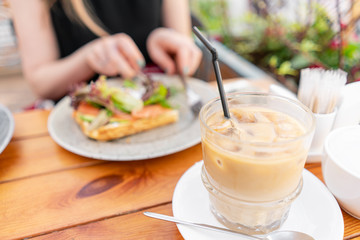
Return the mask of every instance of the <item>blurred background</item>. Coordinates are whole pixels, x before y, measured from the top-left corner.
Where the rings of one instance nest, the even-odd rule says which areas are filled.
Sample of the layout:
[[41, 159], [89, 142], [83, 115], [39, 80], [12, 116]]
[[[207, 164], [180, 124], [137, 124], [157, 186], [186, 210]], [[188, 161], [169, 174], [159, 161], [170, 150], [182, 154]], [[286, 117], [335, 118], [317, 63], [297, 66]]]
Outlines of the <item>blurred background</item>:
[[[219, 57], [223, 78], [241, 77], [251, 79], [273, 78], [292, 91], [297, 92], [299, 80], [299, 70], [308, 67], [321, 67], [327, 69], [333, 69], [340, 68], [348, 72], [348, 82], [360, 81], [360, 0], [254, 0], [190, 0], [193, 24], [199, 27], [213, 42], [219, 52]], [[35, 98], [21, 74], [21, 63], [17, 46], [16, 35], [12, 23], [10, 6], [6, 0], [0, 0], [0, 103], [9, 107], [12, 112], [24, 110]], [[203, 62], [195, 76], [206, 81], [211, 81], [215, 79], [211, 63], [211, 55], [204, 49], [204, 55]]]
[[356, 0], [253, 0], [246, 1], [227, 0], [191, 0], [192, 13], [203, 23], [204, 29], [214, 38], [246, 60], [255, 65], [296, 93], [299, 80], [299, 70], [308, 67], [321, 67], [327, 69], [333, 69], [340, 68], [348, 72], [348, 82], [360, 80], [360, 1]]
[[5, 0], [0, 0], [0, 103], [6, 106], [13, 112], [21, 111], [28, 106], [36, 99], [21, 73], [21, 64], [19, 52], [17, 45], [16, 35], [12, 24], [11, 13], [8, 2]]

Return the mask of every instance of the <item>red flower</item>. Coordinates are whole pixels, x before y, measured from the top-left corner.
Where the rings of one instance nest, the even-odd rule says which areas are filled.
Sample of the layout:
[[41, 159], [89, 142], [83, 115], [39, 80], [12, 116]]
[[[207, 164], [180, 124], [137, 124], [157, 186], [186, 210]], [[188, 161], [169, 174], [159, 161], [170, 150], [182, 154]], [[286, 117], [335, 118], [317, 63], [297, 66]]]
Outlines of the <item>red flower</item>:
[[314, 69], [315, 68], [319, 68], [323, 69], [325, 68], [321, 65], [317, 63], [312, 63], [314, 64], [310, 64], [309, 67], [309, 68]]
[[[334, 50], [338, 50], [340, 46], [340, 40], [337, 38], [335, 38], [331, 40], [330, 45], [329, 44], [330, 49]], [[342, 44], [343, 47], [347, 45], [348, 43], [347, 41], [343, 39]]]
[[332, 39], [332, 41], [330, 43], [330, 48], [333, 50], [337, 50], [339, 48], [340, 44], [340, 43], [339, 39]]
[[224, 39], [223, 36], [219, 35], [213, 35], [213, 37], [216, 41], [221, 42], [223, 42]]
[[347, 28], [347, 24], [346, 24], [342, 22], [340, 23], [340, 27], [343, 31], [344, 30]]

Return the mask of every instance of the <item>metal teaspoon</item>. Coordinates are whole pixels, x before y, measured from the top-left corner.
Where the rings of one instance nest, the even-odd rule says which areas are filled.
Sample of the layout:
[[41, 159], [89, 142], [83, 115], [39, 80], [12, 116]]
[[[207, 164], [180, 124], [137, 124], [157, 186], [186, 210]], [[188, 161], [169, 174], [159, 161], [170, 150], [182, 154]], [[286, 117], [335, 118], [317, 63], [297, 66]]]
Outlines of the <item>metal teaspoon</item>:
[[315, 240], [315, 239], [307, 234], [299, 232], [286, 230], [287, 231], [275, 231], [261, 237], [249, 235], [228, 229], [210, 225], [190, 222], [178, 219], [174, 217], [152, 212], [144, 212], [143, 214], [149, 217], [150, 217], [162, 220], [167, 221], [173, 222], [185, 225], [201, 228], [215, 231], [225, 233], [241, 236], [251, 240], [307, 240]]

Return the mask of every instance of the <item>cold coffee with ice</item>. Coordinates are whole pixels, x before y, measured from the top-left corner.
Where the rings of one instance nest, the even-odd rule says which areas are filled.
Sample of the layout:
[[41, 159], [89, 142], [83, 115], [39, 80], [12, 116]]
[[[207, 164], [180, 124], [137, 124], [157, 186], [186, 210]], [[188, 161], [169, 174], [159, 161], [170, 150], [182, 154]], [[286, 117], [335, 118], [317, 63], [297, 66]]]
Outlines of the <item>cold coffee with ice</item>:
[[243, 232], [253, 234], [260, 234], [269, 232], [279, 227], [286, 220], [291, 202], [301, 193], [302, 181], [302, 173], [314, 128], [314, 122], [312, 114], [308, 109], [300, 104], [284, 98], [265, 94], [239, 94], [229, 96], [230, 119], [225, 119], [218, 99], [205, 105], [200, 114], [204, 165], [202, 173], [202, 180], [209, 193], [211, 209], [218, 220], [228, 227]]

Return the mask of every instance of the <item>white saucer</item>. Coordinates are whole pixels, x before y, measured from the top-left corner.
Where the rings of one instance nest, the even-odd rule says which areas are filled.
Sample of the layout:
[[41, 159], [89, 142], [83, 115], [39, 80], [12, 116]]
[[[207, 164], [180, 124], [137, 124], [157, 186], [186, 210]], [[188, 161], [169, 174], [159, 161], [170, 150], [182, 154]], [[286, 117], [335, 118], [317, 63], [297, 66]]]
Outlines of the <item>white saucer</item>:
[[[319, 179], [311, 173], [305, 169], [303, 172], [303, 189], [300, 195], [293, 203], [289, 213], [289, 217], [284, 224], [279, 230], [294, 230], [304, 232], [312, 236], [317, 240], [338, 240], [343, 239], [344, 229], [343, 217], [339, 205], [333, 196]], [[201, 174], [202, 160], [187, 170], [177, 183], [174, 193], [172, 203], [174, 216], [181, 219], [200, 223], [204, 223], [213, 225], [223, 227], [215, 218], [210, 211], [209, 206], [208, 194], [202, 183], [200, 175]], [[195, 228], [178, 224], [177, 226], [182, 236], [187, 240], [212, 240], [225, 239], [230, 240], [235, 239], [239, 240], [244, 238], [224, 233], [219, 233], [212, 231]]]

